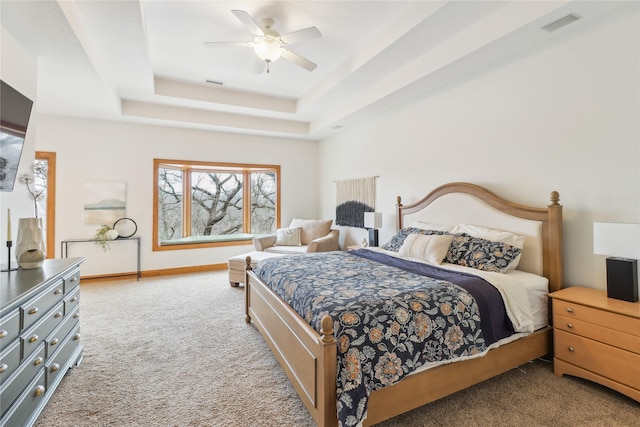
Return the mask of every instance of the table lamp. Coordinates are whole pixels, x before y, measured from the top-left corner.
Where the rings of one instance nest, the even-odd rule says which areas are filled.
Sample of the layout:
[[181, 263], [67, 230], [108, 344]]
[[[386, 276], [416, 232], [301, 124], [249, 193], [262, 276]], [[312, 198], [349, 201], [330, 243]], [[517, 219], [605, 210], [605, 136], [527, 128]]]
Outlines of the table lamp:
[[594, 222], [593, 227], [593, 236], [594, 254], [607, 255], [606, 263], [607, 273], [607, 297], [633, 302], [638, 301], [638, 260], [640, 256], [640, 224], [606, 223]]
[[382, 212], [364, 212], [364, 227], [369, 229], [369, 246], [374, 247], [378, 247], [378, 229], [382, 227]]

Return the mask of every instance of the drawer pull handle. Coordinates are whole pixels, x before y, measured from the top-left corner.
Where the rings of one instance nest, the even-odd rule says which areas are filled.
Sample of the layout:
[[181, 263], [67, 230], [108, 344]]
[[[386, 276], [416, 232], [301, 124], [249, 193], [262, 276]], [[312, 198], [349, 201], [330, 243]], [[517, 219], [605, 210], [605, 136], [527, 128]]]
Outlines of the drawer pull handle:
[[70, 302], [76, 302], [78, 300], [77, 297], [74, 297], [70, 299]]
[[73, 317], [74, 319], [78, 319], [79, 317], [79, 313], [76, 313]]
[[74, 340], [79, 340], [80, 338], [80, 334], [75, 334], [73, 337]]
[[55, 318], [59, 318], [62, 317], [62, 313], [61, 312], [57, 312], [54, 316]]
[[29, 342], [33, 343], [34, 342], [38, 340], [38, 336], [34, 334], [35, 335], [33, 335], [29, 338]]
[[51, 373], [52, 372], [58, 371], [60, 367], [59, 364], [55, 363], [51, 366], [50, 371], [51, 369]]
[[573, 311], [574, 310], [570, 307], [567, 307], [566, 310], [567, 312], [572, 313]]
[[31, 314], [35, 314], [40, 310], [37, 307], [33, 307], [35, 308], [30, 309], [28, 313], [28, 314], [33, 315]]
[[56, 289], [54, 292], [55, 295], [58, 295], [62, 293], [62, 290], [60, 289]]
[[77, 281], [77, 278], [76, 277], [72, 277], [71, 276], [70, 281], [73, 282]]
[[571, 346], [568, 347], [569, 352], [574, 352], [574, 348]]
[[568, 328], [572, 329], [573, 328], [573, 324], [569, 323], [567, 325]]
[[5, 330], [0, 330], [0, 338], [3, 338], [7, 336], [8, 332]]
[[8, 365], [6, 364], [1, 364], [0, 367], [0, 373], [1, 373], [5, 372], [8, 368]]
[[43, 395], [45, 391], [45, 387], [42, 385], [38, 385], [35, 390], [34, 393], [34, 397], [37, 397]]
[[50, 341], [50, 345], [52, 346], [57, 344], [60, 341], [56, 338], [54, 338], [54, 339]]
[[34, 366], [36, 366], [42, 363], [44, 359], [41, 357], [39, 357], [34, 360]]

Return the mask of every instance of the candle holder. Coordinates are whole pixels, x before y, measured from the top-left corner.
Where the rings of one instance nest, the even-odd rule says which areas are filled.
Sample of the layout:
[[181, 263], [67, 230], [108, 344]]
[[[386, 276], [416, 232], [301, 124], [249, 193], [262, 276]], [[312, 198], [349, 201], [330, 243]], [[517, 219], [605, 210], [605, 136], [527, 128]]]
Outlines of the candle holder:
[[11, 265], [11, 252], [12, 242], [11, 240], [7, 240], [6, 244], [7, 248], [8, 258], [7, 269], [4, 269], [0, 270], [0, 272], [8, 272], [18, 270], [18, 267], [12, 268]]

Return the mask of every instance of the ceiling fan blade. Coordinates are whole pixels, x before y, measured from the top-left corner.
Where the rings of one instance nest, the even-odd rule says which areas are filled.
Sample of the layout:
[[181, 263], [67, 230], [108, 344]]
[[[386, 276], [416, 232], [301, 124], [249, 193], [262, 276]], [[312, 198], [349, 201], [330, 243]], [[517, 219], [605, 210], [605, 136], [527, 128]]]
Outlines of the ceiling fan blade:
[[247, 12], [243, 10], [233, 10], [231, 11], [255, 36], [264, 36], [264, 32], [251, 16]]
[[285, 49], [282, 54], [282, 57], [309, 71], [313, 71], [318, 65], [309, 60], [293, 52]]
[[292, 44], [300, 41], [314, 38], [321, 37], [320, 31], [315, 27], [310, 27], [304, 29], [298, 30], [281, 36], [282, 41], [287, 44]]
[[204, 42], [205, 47], [217, 47], [234, 46], [238, 46], [253, 47], [254, 43], [252, 42]]

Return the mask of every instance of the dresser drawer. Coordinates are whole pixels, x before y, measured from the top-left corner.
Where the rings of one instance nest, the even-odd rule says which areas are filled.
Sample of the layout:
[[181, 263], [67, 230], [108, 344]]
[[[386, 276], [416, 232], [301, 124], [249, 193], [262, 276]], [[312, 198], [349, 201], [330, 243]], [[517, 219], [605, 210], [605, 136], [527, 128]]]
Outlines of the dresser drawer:
[[38, 406], [44, 401], [46, 389], [45, 382], [45, 371], [43, 366], [34, 380], [30, 383], [11, 408], [5, 415], [0, 422], [0, 427], [8, 427], [23, 426], [34, 422], [37, 415], [35, 411]]
[[21, 353], [20, 340], [13, 340], [15, 341], [0, 353], [0, 386], [16, 371], [20, 364], [21, 357]]
[[57, 283], [50, 287], [36, 298], [21, 306], [21, 310], [23, 318], [23, 329], [27, 329], [37, 321], [53, 307], [57, 303], [63, 299], [63, 280], [59, 280]]
[[627, 350], [635, 353], [640, 354], [640, 337], [623, 332], [580, 320], [576, 318], [555, 314], [554, 317], [554, 327], [561, 330], [582, 336]]
[[0, 349], [4, 348], [8, 344], [19, 335], [20, 329], [20, 311], [16, 309], [4, 316], [0, 320]]
[[47, 353], [47, 358], [51, 357], [58, 349], [74, 327], [78, 325], [79, 321], [79, 307], [76, 306], [75, 310], [64, 318], [63, 322], [46, 338]]
[[3, 414], [11, 405], [37, 373], [44, 367], [45, 353], [44, 345], [42, 342], [39, 348], [35, 351], [31, 357], [24, 362], [11, 378], [7, 382], [3, 382], [0, 393], [0, 412]]
[[21, 334], [21, 338], [23, 351], [23, 358], [26, 358], [37, 347], [40, 342], [44, 341], [47, 336], [60, 324], [61, 324], [64, 318], [63, 309], [63, 302], [61, 302], [51, 310], [39, 321], [28, 330]]
[[76, 362], [75, 357], [74, 359], [70, 359], [73, 354], [79, 351], [80, 343], [79, 326], [76, 327], [65, 339], [53, 355], [47, 360], [46, 367], [47, 374], [46, 383], [48, 388], [56, 387], [58, 383], [64, 375], [66, 371], [72, 364]]
[[553, 299], [553, 311], [554, 315], [560, 315], [580, 320], [640, 337], [640, 319], [587, 306], [558, 299]]
[[71, 292], [75, 287], [79, 285], [80, 281], [80, 271], [81, 270], [77, 269], [70, 274], [64, 277], [64, 289], [65, 295]]
[[69, 295], [65, 296], [64, 300], [65, 308], [65, 314], [69, 313], [75, 308], [79, 305], [80, 293], [80, 288], [78, 285]]
[[637, 389], [640, 389], [640, 355], [557, 329], [554, 329], [555, 357], [582, 368]]

